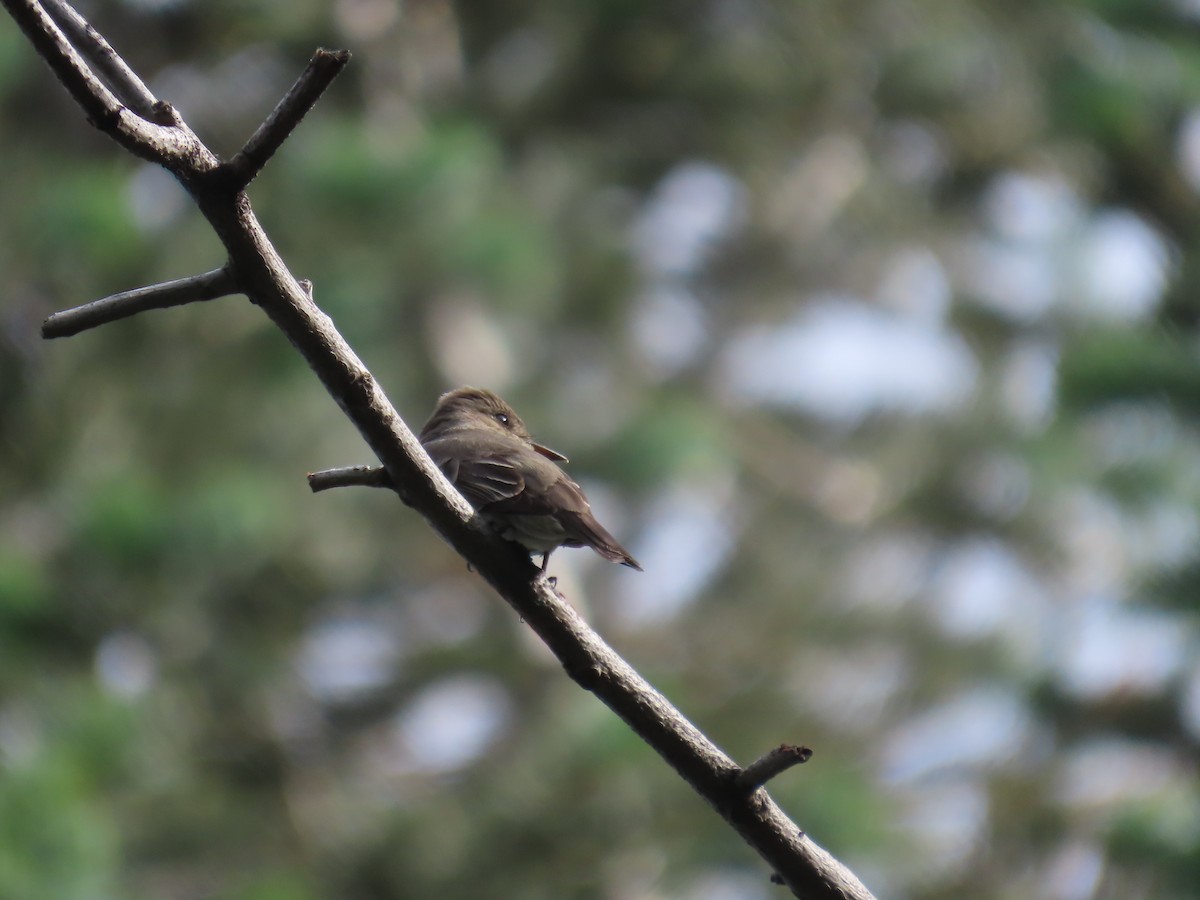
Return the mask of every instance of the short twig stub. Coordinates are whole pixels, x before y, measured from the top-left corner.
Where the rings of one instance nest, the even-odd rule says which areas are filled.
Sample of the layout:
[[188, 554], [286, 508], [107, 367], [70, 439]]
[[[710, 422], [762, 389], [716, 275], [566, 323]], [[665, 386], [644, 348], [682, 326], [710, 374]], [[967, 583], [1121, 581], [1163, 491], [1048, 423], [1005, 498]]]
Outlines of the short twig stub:
[[769, 751], [739, 772], [734, 781], [736, 787], [747, 792], [755, 790], [783, 772], [810, 759], [813, 751], [806, 746], [782, 744]]

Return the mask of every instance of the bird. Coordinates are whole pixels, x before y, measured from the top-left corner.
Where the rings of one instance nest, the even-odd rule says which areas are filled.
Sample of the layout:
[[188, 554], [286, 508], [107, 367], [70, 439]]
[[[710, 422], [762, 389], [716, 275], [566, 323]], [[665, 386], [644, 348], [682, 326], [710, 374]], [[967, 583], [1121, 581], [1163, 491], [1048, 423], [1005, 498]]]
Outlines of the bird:
[[534, 441], [523, 421], [508, 403], [491, 391], [466, 385], [442, 394], [418, 438], [437, 466], [470, 503], [486, 524], [502, 538], [519, 544], [531, 554], [542, 554], [541, 572], [545, 573], [551, 553], [558, 547], [589, 547], [606, 559], [643, 572], [642, 567], [596, 519], [582, 490], [559, 465], [568, 461], [564, 455]]

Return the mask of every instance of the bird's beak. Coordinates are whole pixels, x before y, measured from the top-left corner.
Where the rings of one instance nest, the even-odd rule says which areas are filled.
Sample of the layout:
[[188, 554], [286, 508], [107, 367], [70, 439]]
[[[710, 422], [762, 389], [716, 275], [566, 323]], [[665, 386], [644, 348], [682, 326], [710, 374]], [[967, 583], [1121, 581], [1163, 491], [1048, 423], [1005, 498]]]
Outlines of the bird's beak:
[[558, 462], [569, 462], [568, 458], [564, 455], [552, 449], [540, 444], [534, 443], [532, 445], [534, 450], [545, 457]]

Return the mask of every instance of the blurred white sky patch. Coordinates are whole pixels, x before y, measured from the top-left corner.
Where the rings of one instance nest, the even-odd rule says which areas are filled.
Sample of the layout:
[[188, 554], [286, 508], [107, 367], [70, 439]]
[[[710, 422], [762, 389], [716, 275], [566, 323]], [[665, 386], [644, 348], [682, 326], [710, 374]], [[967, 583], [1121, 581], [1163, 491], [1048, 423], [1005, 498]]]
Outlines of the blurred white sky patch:
[[632, 225], [633, 253], [647, 273], [659, 276], [685, 276], [693, 274], [701, 267], [709, 250], [717, 243], [739, 229], [746, 219], [746, 193], [742, 184], [724, 169], [706, 162], [689, 161], [672, 168], [659, 183]]
[[1072, 186], [1063, 179], [1054, 175], [1037, 175], [1019, 172], [1010, 172], [999, 176], [991, 182], [983, 197], [984, 217], [996, 235], [1006, 240], [1022, 243], [1044, 243], [1063, 238], [1080, 225], [1084, 215], [1083, 204]]
[[961, 273], [968, 296], [997, 314], [1018, 322], [1032, 322], [1049, 314], [1056, 308], [1083, 320], [1114, 324], [1144, 320], [1154, 311], [1169, 281], [1170, 247], [1162, 235], [1141, 217], [1126, 209], [1106, 209], [1089, 216], [1075, 189], [1061, 176], [1010, 172], [997, 177], [984, 195], [983, 209], [986, 233], [967, 240], [961, 256]]
[[1194, 637], [1180, 628], [1178, 617], [1149, 610], [1125, 607], [1107, 595], [1089, 595], [1076, 601], [1059, 627], [1050, 630], [1059, 640], [1049, 655], [1058, 682], [1065, 691], [1077, 697], [1093, 700], [1112, 695], [1153, 695], [1164, 689], [1168, 682], [1180, 674]]
[[910, 878], [917, 884], [945, 880], [964, 867], [983, 839], [990, 807], [988, 792], [979, 779], [960, 776], [922, 785], [919, 791], [905, 791], [902, 797], [905, 807], [901, 820], [907, 838], [919, 848], [902, 866], [910, 869]]
[[1058, 802], [1068, 807], [1091, 808], [1117, 807], [1151, 797], [1173, 793], [1190, 805], [1195, 803], [1196, 785], [1191, 766], [1178, 758], [1165, 747], [1119, 738], [1103, 738], [1090, 741], [1070, 750], [1060, 764], [1060, 773], [1049, 781], [1056, 786]]
[[883, 134], [881, 160], [883, 166], [890, 176], [901, 183], [924, 186], [934, 184], [947, 169], [947, 156], [943, 138], [929, 125], [920, 121], [903, 120], [888, 124]]
[[1015, 691], [998, 685], [986, 685], [965, 690], [936, 706], [903, 721], [886, 736], [878, 750], [879, 770], [884, 781], [895, 785], [921, 781], [949, 770], [968, 768], [982, 769], [1007, 766], [1028, 748], [1034, 737], [1032, 719], [1022, 699]]
[[1062, 561], [1059, 574], [1069, 592], [1082, 596], [1093, 594], [1117, 594], [1124, 591], [1131, 573], [1131, 567], [1125, 539], [1121, 509], [1111, 498], [1100, 492], [1079, 486], [1064, 485], [1059, 490], [1060, 495], [1052, 506], [1051, 533], [1057, 534]]
[[[1130, 590], [1130, 581], [1136, 572], [1183, 565], [1194, 556], [1200, 533], [1200, 521], [1192, 504], [1185, 498], [1164, 500], [1128, 509], [1101, 491], [1067, 487], [1061, 491], [1062, 499], [1055, 505], [1056, 525], [1067, 564], [1059, 570], [1068, 587], [1078, 595], [1096, 594], [1122, 596]], [[1107, 453], [1098, 436], [1090, 445], [1102, 459]], [[1153, 446], [1155, 440], [1148, 422], [1146, 432], [1141, 436], [1145, 445]], [[1125, 443], [1128, 450], [1137, 446], [1137, 440]]]
[[1006, 354], [1001, 364], [1000, 385], [1000, 399], [1005, 412], [1015, 424], [1027, 432], [1036, 432], [1045, 428], [1052, 421], [1056, 407], [1059, 352], [1056, 346], [1045, 340], [1022, 340], [1015, 343]]
[[1049, 900], [1092, 900], [1104, 871], [1104, 854], [1098, 845], [1090, 841], [1076, 840], [1065, 844], [1050, 858], [1044, 872], [1034, 876], [1035, 883], [1043, 887]]
[[407, 641], [415, 645], [432, 646], [451, 646], [473, 639], [485, 625], [492, 598], [483, 598], [475, 582], [467, 579], [442, 578], [421, 589], [415, 590], [409, 585], [397, 586], [396, 605], [402, 608], [402, 620], [399, 625]]
[[[606, 357], [612, 349], [587, 342], [567, 349], [562, 358], [570, 360], [569, 367], [559, 373], [550, 386], [550, 410], [541, 414], [533, 432], [536, 438], [560, 450], [568, 447], [573, 454], [582, 453], [585, 448], [613, 440], [629, 423], [631, 417], [636, 413], [635, 400], [630, 393], [622, 389], [620, 380], [622, 373]], [[553, 442], [548, 430], [553, 425]], [[587, 415], [579, 415], [580, 410], [587, 410]]]
[[865, 642], [854, 646], [843, 645], [823, 651], [819, 648], [810, 648], [791, 662], [783, 681], [787, 691], [795, 700], [798, 710], [805, 715], [814, 714], [847, 733], [873, 733], [897, 695], [911, 684], [913, 664], [908, 653], [895, 643]]
[[1114, 403], [1090, 413], [1084, 423], [1084, 430], [1089, 450], [1104, 466], [1117, 467], [1166, 461], [1171, 454], [1179, 448], [1181, 439], [1186, 440], [1180, 433], [1179, 423], [1167, 405], [1141, 401], [1134, 403]]
[[264, 109], [272, 109], [295, 76], [293, 66], [281, 48], [272, 43], [244, 44], [237, 52], [215, 58], [208, 64], [200, 65], [194, 59], [166, 66], [155, 72], [147, 85], [157, 97], [171, 97], [171, 103], [191, 125], [206, 130], [206, 139], [214, 140], [207, 127], [220, 132], [231, 128], [233, 123], [245, 118], [256, 122], [262, 118]]
[[877, 292], [878, 299], [885, 306], [911, 319], [937, 324], [943, 322], [949, 310], [952, 298], [950, 283], [944, 268], [935, 254], [925, 246], [911, 246], [897, 251], [886, 264]]
[[737, 528], [734, 497], [735, 481], [732, 473], [711, 469], [700, 477], [664, 488], [649, 504], [645, 518], [646, 529], [631, 550], [651, 577], [632, 578], [616, 598], [615, 611], [628, 626], [638, 626], [665, 621], [676, 615], [693, 601], [724, 565], [733, 547]]
[[134, 223], [144, 233], [154, 233], [176, 220], [184, 213], [190, 211], [191, 204], [185, 191], [175, 178], [160, 166], [144, 163], [134, 170], [127, 184], [127, 199]]
[[301, 644], [296, 665], [308, 692], [317, 700], [336, 703], [352, 700], [383, 685], [392, 678], [399, 663], [402, 650], [397, 633], [364, 616], [345, 615], [323, 620], [312, 627]]
[[911, 601], [925, 585], [929, 568], [938, 544], [931, 537], [911, 531], [881, 531], [859, 541], [844, 565], [839, 600], [852, 608], [874, 610], [888, 617]]
[[1019, 455], [998, 450], [973, 455], [963, 460], [955, 475], [955, 481], [964, 497], [975, 510], [996, 522], [1009, 522], [1025, 508], [1031, 494], [1031, 478], [1029, 468]]
[[976, 640], [999, 637], [1009, 651], [1026, 662], [1038, 662], [1043, 638], [1047, 628], [1047, 593], [1042, 584], [1012, 549], [996, 538], [966, 538], [949, 547], [939, 563], [928, 593], [928, 602], [938, 627], [948, 636], [961, 640]]
[[1127, 518], [1130, 556], [1136, 566], [1154, 568], [1172, 568], [1186, 564], [1195, 557], [1200, 529], [1194, 505], [1190, 501], [1178, 502], [1168, 501], [1151, 504]]
[[709, 343], [709, 329], [706, 314], [698, 299], [689, 289], [681, 284], [667, 282], [652, 285], [636, 299], [631, 325], [633, 343], [652, 375], [660, 379], [669, 378], [692, 363]]
[[1031, 323], [1047, 314], [1053, 306], [1059, 286], [1059, 281], [1054, 259], [1039, 246], [1013, 246], [987, 239], [977, 239], [968, 243], [964, 252], [964, 266], [968, 295], [989, 310], [1010, 320], [1022, 323]]
[[747, 402], [793, 408], [842, 425], [855, 425], [871, 413], [885, 412], [915, 415], [946, 413], [961, 409], [973, 394], [980, 367], [962, 337], [936, 323], [916, 320], [873, 307], [857, 299], [825, 297], [803, 307], [791, 320], [775, 325], [751, 325], [733, 336], [723, 354], [721, 379], [733, 397]]
[[[520, 336], [507, 332], [478, 297], [462, 294], [452, 294], [440, 298], [430, 305], [430, 315], [428, 321], [431, 349], [440, 369], [450, 384], [482, 384], [499, 391], [512, 383], [517, 374], [517, 356], [513, 352]], [[528, 358], [528, 354], [521, 353], [520, 358]]]
[[459, 769], [483, 755], [505, 733], [512, 719], [512, 702], [507, 692], [496, 678], [475, 674], [461, 674], [432, 683], [421, 690], [397, 715], [394, 728], [393, 763], [398, 771], [439, 773]]
[[1147, 318], [1158, 304], [1168, 280], [1169, 247], [1164, 238], [1142, 218], [1127, 210], [1111, 210], [1098, 214], [1085, 231], [1074, 262], [1069, 294], [1072, 310], [1082, 317], [1107, 322], [1135, 322]]
[[130, 632], [120, 631], [106, 635], [96, 649], [95, 662], [96, 673], [104, 689], [110, 693], [123, 698], [131, 699], [142, 695], [155, 683], [157, 672], [157, 656], [151, 646], [144, 638]]

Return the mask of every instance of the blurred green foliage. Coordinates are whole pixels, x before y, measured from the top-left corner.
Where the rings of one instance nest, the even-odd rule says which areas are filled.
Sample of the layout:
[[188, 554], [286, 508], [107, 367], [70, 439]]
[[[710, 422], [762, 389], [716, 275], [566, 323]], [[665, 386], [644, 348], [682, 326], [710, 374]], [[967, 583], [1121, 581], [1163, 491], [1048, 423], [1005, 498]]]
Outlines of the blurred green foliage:
[[[470, 381], [502, 391], [546, 444], [564, 450], [603, 518], [648, 568], [639, 576], [574, 550], [553, 557], [564, 590], [612, 642], [710, 736], [744, 763], [784, 740], [812, 745], [815, 757], [771, 786], [800, 826], [855, 869], [881, 898], [1200, 898], [1200, 716], [1196, 312], [1200, 170], [1200, 61], [1195, 4], [1163, 2], [702, 3], [172, 2], [95, 4], [95, 25], [219, 153], [235, 152], [319, 46], [348, 46], [354, 61], [249, 191], [273, 241], [417, 428], [442, 389]], [[282, 337], [241, 297], [146, 315], [48, 345], [38, 324], [53, 309], [220, 265], [220, 245], [175, 184], [96, 134], [7, 19], [0, 25], [0, 753], [0, 897], [24, 900], [405, 898], [762, 899], [776, 894], [758, 860], [634, 735], [561, 673], [544, 650], [416, 516], [383, 492], [308, 493], [305, 471], [371, 461], [362, 443]]]

